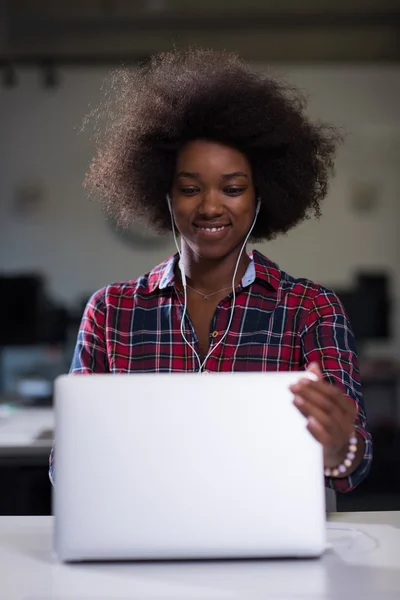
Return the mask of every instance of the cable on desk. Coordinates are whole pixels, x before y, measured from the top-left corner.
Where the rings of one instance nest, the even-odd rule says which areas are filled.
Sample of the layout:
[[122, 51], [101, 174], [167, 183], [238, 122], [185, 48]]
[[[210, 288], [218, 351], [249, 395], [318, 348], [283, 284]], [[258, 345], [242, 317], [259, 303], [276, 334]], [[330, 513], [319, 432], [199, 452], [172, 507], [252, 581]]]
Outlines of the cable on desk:
[[[355, 552], [362, 554], [372, 552], [379, 548], [379, 542], [376, 538], [369, 534], [359, 529], [352, 527], [339, 527], [331, 526], [327, 525], [327, 532], [332, 531], [348, 533], [352, 533], [353, 535], [350, 539], [351, 543], [345, 547], [341, 546], [342, 549], [350, 550], [354, 550], [355, 540], [361, 536], [367, 539], [372, 543], [372, 547], [360, 551], [355, 550]], [[328, 550], [330, 548], [338, 549], [338, 545], [328, 542], [327, 546]]]

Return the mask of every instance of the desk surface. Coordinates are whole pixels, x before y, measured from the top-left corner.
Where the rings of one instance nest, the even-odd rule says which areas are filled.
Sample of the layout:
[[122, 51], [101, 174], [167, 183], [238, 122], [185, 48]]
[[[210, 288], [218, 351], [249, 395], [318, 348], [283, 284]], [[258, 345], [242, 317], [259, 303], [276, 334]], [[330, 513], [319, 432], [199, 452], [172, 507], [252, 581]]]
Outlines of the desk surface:
[[52, 517], [0, 517], [0, 600], [7, 600], [150, 600], [173, 599], [220, 600], [224, 599], [315, 600], [339, 599], [392, 600], [400, 598], [400, 512], [392, 513], [364, 513], [334, 514], [330, 516], [328, 538], [332, 546], [320, 560], [283, 560], [233, 561], [97, 564], [63, 565], [58, 563], [52, 552]]
[[41, 439], [41, 433], [54, 430], [54, 425], [55, 417], [53, 408], [18, 408], [11, 410], [8, 415], [5, 411], [3, 406], [3, 410], [0, 414], [0, 458], [10, 456], [17, 456], [21, 454], [28, 455], [48, 455], [50, 451], [52, 443], [52, 437]]

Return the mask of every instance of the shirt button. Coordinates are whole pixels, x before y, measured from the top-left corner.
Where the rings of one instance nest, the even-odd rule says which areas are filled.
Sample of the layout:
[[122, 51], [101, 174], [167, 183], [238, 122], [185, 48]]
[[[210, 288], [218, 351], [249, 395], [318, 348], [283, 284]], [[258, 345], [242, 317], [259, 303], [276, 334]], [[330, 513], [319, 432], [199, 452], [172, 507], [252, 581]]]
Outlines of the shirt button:
[[212, 332], [211, 336], [214, 338], [216, 338], [218, 335], [218, 330], [217, 332], [216, 330]]

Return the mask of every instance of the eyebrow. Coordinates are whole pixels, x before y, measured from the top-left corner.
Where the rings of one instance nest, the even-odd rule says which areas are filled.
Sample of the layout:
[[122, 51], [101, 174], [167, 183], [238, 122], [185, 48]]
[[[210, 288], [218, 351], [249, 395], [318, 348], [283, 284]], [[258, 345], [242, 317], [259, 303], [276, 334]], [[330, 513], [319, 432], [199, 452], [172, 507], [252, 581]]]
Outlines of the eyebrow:
[[195, 172], [191, 172], [181, 171], [176, 175], [177, 178], [182, 177], [194, 179], [198, 179], [200, 178], [200, 174]]
[[[229, 180], [234, 178], [237, 177], [244, 177], [249, 180], [249, 176], [242, 172], [239, 171], [237, 172], [230, 173], [221, 175], [221, 179], [225, 180]], [[176, 176], [177, 178], [182, 177], [194, 179], [201, 179], [200, 174], [195, 172], [180, 171]]]
[[249, 180], [248, 175], [242, 172], [237, 171], [239, 172], [235, 172], [227, 174], [222, 175], [222, 179], [225, 180], [234, 179], [232, 178], [240, 177], [244, 177]]

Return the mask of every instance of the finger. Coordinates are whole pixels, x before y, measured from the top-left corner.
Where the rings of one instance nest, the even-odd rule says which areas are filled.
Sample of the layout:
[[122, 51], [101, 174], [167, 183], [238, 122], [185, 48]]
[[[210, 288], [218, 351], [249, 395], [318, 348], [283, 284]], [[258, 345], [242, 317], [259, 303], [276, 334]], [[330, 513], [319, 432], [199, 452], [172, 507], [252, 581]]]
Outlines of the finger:
[[315, 382], [303, 380], [290, 387], [292, 392], [317, 403], [321, 406], [325, 406], [326, 410], [331, 413], [339, 411], [349, 417], [354, 421], [357, 413], [356, 405], [338, 388], [324, 381]]
[[322, 380], [323, 381], [315, 382], [315, 387], [325, 394], [329, 398], [334, 402], [345, 412], [351, 414], [355, 418], [357, 411], [357, 406], [355, 402], [345, 394], [343, 392], [340, 388], [326, 381]]
[[308, 420], [307, 427], [308, 431], [312, 434], [315, 439], [321, 443], [324, 448], [331, 445], [331, 439], [329, 435], [324, 428], [315, 418], [311, 416]]
[[304, 393], [295, 395], [294, 403], [305, 417], [314, 416], [336, 440], [343, 437], [350, 437], [354, 427], [353, 420], [351, 416], [345, 413], [314, 389], [313, 391], [309, 386], [304, 386]]
[[314, 388], [319, 390], [332, 402], [337, 405], [344, 414], [350, 418], [353, 423], [357, 415], [357, 404], [350, 398], [343, 393], [341, 389], [332, 384], [325, 381], [319, 381]]
[[295, 396], [293, 403], [303, 415], [308, 419], [312, 417], [320, 423], [320, 424], [331, 437], [332, 441], [347, 436], [347, 429], [349, 429], [348, 434], [349, 436], [351, 433], [351, 429], [346, 422], [342, 423], [335, 419], [329, 414], [316, 405], [303, 400], [301, 397]]
[[338, 406], [336, 402], [334, 402], [327, 396], [319, 388], [309, 385], [298, 386], [296, 393], [296, 396], [300, 397], [306, 402], [317, 407], [328, 415], [332, 415], [343, 414], [343, 412]]
[[314, 362], [313, 362], [306, 366], [306, 370], [309, 372], [313, 373], [319, 378], [317, 379], [322, 379], [323, 375], [322, 376], [322, 371], [318, 363]]

